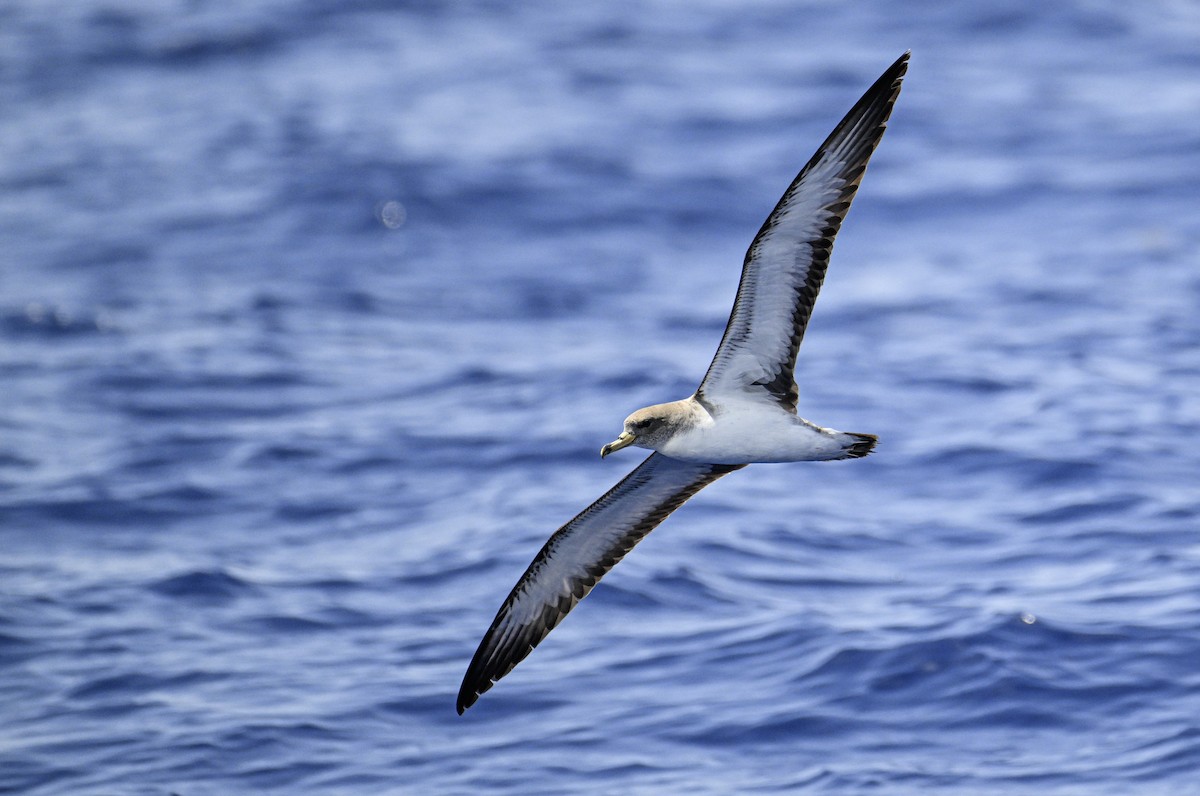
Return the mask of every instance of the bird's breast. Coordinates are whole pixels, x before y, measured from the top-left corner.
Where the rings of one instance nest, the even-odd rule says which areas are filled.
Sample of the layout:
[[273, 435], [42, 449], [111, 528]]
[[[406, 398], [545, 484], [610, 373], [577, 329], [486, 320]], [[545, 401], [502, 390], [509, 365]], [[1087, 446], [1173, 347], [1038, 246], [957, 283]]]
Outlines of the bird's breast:
[[746, 464], [760, 462], [786, 462], [828, 459], [841, 452], [841, 446], [830, 431], [810, 424], [785, 411], [770, 408], [765, 410], [735, 411], [720, 413], [708, 423], [700, 424], [680, 432], [657, 449], [664, 455], [686, 461], [727, 464]]

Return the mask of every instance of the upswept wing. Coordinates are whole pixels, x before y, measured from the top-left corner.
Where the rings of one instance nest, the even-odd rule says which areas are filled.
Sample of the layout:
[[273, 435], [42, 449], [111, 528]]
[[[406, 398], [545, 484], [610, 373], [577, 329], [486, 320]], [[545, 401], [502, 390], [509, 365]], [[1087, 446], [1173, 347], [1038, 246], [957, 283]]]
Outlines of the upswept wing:
[[907, 51], [884, 73], [847, 114], [796, 177], [761, 228], [746, 254], [739, 288], [723, 338], [696, 396], [718, 405], [724, 395], [768, 399], [795, 413], [798, 391], [793, 375], [796, 356], [827, 268], [834, 239], [854, 197], [871, 156], [882, 137], [910, 58]]
[[459, 715], [522, 660], [629, 550], [691, 496], [720, 477], [745, 465], [692, 464], [653, 453], [612, 489], [552, 535], [505, 600], [472, 659], [458, 695], [457, 708]]

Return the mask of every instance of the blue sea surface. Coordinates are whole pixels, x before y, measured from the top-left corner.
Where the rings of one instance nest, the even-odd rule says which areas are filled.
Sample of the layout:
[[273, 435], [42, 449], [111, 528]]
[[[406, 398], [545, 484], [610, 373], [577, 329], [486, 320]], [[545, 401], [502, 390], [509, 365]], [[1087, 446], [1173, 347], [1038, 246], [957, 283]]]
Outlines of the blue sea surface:
[[[1182, 0], [1025, 2], [499, 2], [8, 0], [0, 19], [0, 794], [858, 794], [1200, 794], [1200, 7]], [[748, 242], [800, 166], [876, 76], [906, 49], [914, 51], [905, 89], [840, 237], [798, 364], [801, 414], [821, 424], [881, 436], [877, 454], [861, 461], [752, 466], [706, 489], [648, 537], [522, 665], [459, 718], [453, 703], [465, 667], [498, 606], [547, 536], [631, 469], [642, 453], [597, 456], [632, 409], [691, 394], [722, 335]]]

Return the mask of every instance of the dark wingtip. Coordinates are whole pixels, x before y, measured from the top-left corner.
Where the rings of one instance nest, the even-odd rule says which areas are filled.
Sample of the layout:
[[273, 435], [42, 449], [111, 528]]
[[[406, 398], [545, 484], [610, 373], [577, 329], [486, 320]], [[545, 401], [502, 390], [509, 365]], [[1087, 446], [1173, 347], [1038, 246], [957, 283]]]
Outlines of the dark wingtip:
[[[911, 54], [911, 50], [906, 50], [879, 78], [866, 94], [870, 95], [886, 89], [897, 90], [906, 75]], [[891, 101], [895, 101], [894, 94]]]
[[457, 699], [456, 708], [458, 715], [463, 715], [467, 709], [474, 705], [480, 694], [465, 690], [466, 688], [464, 685], [464, 690], [460, 691]]
[[479, 688], [474, 685], [471, 675], [473, 672], [469, 671], [461, 686], [457, 697], [456, 708], [458, 715], [463, 715], [466, 710], [475, 704], [483, 692], [487, 690], [487, 687]]
[[877, 88], [881, 89], [888, 86], [894, 89], [898, 87], [906, 75], [911, 54], [911, 50], [906, 50], [881, 76], [872, 88]]

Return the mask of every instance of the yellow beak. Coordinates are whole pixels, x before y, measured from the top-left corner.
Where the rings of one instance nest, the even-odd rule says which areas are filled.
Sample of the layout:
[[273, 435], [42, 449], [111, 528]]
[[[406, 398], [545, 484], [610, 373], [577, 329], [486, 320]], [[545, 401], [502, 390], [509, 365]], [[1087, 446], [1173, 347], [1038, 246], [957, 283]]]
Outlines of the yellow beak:
[[601, 449], [600, 454], [602, 458], [605, 457], [611, 453], [626, 447], [632, 444], [636, 441], [636, 436], [628, 432], [622, 432], [618, 438], [612, 442], [605, 445]]

